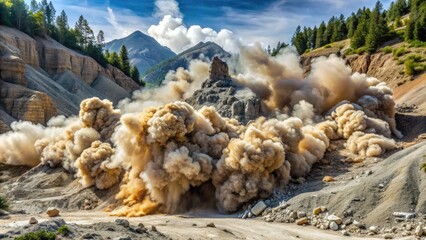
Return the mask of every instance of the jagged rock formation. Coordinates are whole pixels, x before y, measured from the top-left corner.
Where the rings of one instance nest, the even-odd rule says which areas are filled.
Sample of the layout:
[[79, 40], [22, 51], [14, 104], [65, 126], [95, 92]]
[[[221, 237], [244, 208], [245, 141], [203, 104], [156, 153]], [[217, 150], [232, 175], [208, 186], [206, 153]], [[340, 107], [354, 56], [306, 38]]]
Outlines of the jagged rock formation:
[[216, 56], [212, 61], [209, 79], [204, 82], [201, 89], [196, 91], [190, 98], [186, 99], [187, 102], [196, 108], [200, 108], [203, 106], [214, 106], [222, 116], [236, 119], [244, 123], [257, 118], [265, 112], [260, 99], [249, 89], [243, 89], [236, 85], [230, 77], [228, 67], [226, 63], [222, 61]]
[[211, 42], [207, 42], [205, 43], [201, 42], [193, 47], [188, 49], [174, 57], [166, 60], [156, 65], [149, 69], [145, 72], [143, 77], [144, 81], [156, 85], [160, 85], [169, 71], [178, 69], [180, 67], [188, 69], [190, 62], [195, 59], [199, 59], [205, 61], [210, 61], [216, 56], [223, 59], [225, 58], [229, 58], [231, 55], [215, 43]]
[[139, 88], [137, 84], [119, 70], [111, 66], [104, 68], [93, 59], [78, 53], [63, 46], [51, 38], [33, 38], [15, 29], [0, 26], [0, 115], [0, 134], [8, 129], [7, 125], [16, 120], [26, 120], [43, 124], [51, 117], [60, 114], [68, 116], [78, 113], [80, 102], [84, 99], [91, 97], [107, 98], [116, 103], [122, 98], [129, 97], [131, 92]]

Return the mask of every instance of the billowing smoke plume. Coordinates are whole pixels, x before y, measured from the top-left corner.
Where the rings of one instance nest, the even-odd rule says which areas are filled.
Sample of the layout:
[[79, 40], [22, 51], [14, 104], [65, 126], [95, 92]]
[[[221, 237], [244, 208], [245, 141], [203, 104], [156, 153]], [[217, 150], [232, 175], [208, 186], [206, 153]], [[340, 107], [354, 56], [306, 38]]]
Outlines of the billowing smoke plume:
[[343, 61], [334, 56], [318, 59], [313, 63], [311, 72], [305, 79], [297, 57], [289, 52], [272, 58], [258, 46], [242, 48], [240, 60], [242, 70], [235, 78], [239, 85], [248, 87], [262, 99], [270, 110], [267, 116], [262, 116], [245, 126], [232, 119], [225, 118], [219, 115], [214, 107], [203, 107], [198, 110], [181, 101], [192, 94], [208, 76], [208, 66], [200, 61], [192, 62], [188, 70], [180, 69], [168, 75], [164, 85], [160, 88], [144, 90], [135, 94], [132, 100], [122, 101], [119, 106], [122, 111], [114, 109], [110, 101], [95, 98], [84, 100], [81, 104], [79, 118], [57, 118], [50, 121], [48, 127], [33, 125], [25, 122], [12, 124], [12, 132], [0, 136], [0, 163], [35, 166], [39, 163], [63, 167], [76, 175], [84, 186], [94, 186], [99, 189], [107, 189], [120, 183], [120, 192], [115, 196], [120, 206], [112, 213], [117, 215], [138, 216], [158, 211], [173, 213], [193, 204], [191, 195], [203, 188], [212, 188], [211, 195], [221, 211], [236, 211], [245, 203], [255, 199], [268, 197], [276, 187], [286, 185], [291, 178], [305, 177], [316, 162], [322, 158], [335, 140], [346, 141], [345, 146], [349, 153], [365, 157], [378, 156], [396, 147], [395, 141], [390, 138], [392, 134], [399, 137], [394, 118], [395, 113], [392, 92], [385, 84], [361, 74], [353, 74]]
[[138, 112], [147, 107], [157, 107], [175, 101], [183, 100], [191, 96], [196, 90], [200, 89], [202, 84], [209, 76], [209, 64], [200, 60], [192, 60], [189, 65], [188, 70], [179, 67], [176, 71], [170, 71], [167, 75], [161, 86], [157, 88], [143, 89], [134, 92], [132, 98], [123, 100], [118, 104], [123, 113]]

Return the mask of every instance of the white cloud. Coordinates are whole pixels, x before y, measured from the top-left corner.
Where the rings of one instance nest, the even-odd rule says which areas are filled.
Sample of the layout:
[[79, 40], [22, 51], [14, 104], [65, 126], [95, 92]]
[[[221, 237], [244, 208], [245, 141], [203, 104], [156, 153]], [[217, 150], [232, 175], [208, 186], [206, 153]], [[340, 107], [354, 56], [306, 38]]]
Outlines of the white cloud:
[[154, 16], [160, 18], [161, 18], [167, 15], [171, 15], [171, 16], [180, 18], [182, 17], [182, 13], [180, 11], [178, 2], [174, 0], [156, 0], [155, 3], [155, 9]]

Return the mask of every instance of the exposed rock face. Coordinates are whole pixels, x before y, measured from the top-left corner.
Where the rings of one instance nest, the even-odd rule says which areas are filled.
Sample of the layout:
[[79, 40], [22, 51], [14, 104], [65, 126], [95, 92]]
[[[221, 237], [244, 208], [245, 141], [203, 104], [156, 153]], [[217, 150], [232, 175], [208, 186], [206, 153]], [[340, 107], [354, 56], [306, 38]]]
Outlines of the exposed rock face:
[[237, 86], [229, 75], [227, 63], [223, 62], [217, 57], [215, 57], [212, 63], [210, 73], [210, 78], [204, 82], [201, 89], [196, 91], [190, 98], [186, 99], [187, 102], [196, 108], [200, 108], [205, 105], [208, 106], [214, 106], [222, 116], [233, 118], [245, 123], [256, 118], [264, 113], [262, 103], [260, 99], [256, 97], [254, 93], [248, 89], [243, 89]]
[[15, 56], [9, 55], [5, 55], [7, 56], [0, 56], [0, 79], [3, 79], [4, 81], [24, 86], [28, 85], [24, 75], [25, 71], [25, 66], [23, 61], [19, 58]]
[[111, 79], [115, 80], [115, 83], [127, 91], [130, 92], [134, 91], [140, 88], [140, 86], [134, 81], [127, 76], [121, 71], [115, 67], [111, 65], [108, 65], [106, 69], [106, 73]]
[[51, 75], [59, 74], [69, 70], [73, 72], [77, 76], [84, 80], [83, 81], [90, 85], [104, 69], [93, 59], [89, 57], [79, 54], [69, 49], [68, 49], [51, 39], [50, 38], [46, 39], [37, 38], [38, 49], [40, 53], [40, 66]]
[[410, 80], [410, 77], [404, 75], [404, 65], [402, 64], [399, 65], [397, 61], [393, 57], [392, 53], [387, 54], [385, 53], [379, 52], [371, 55], [355, 55], [347, 56], [346, 61], [348, 65], [352, 68], [353, 72], [357, 72], [366, 73], [367, 75], [375, 77], [387, 83], [390, 87], [394, 88]]
[[8, 125], [9, 124], [7, 124], [1, 120], [0, 121], [0, 134], [7, 132], [11, 129], [10, 128]]
[[122, 98], [129, 97], [131, 92], [140, 87], [130, 78], [126, 76], [119, 70], [111, 66], [104, 68], [93, 59], [69, 49], [50, 38], [33, 38], [15, 29], [0, 26], [0, 83], [1, 87], [0, 92], [0, 132], [8, 129], [4, 127], [17, 120], [26, 120], [38, 123], [45, 124], [50, 118], [58, 113], [68, 116], [78, 113], [80, 103], [82, 99], [93, 97], [107, 98], [116, 103]]
[[44, 93], [31, 90], [18, 85], [0, 81], [0, 104], [7, 113], [14, 118], [17, 119], [34, 122], [35, 123], [45, 124], [49, 119], [57, 114], [55, 105], [49, 96]]

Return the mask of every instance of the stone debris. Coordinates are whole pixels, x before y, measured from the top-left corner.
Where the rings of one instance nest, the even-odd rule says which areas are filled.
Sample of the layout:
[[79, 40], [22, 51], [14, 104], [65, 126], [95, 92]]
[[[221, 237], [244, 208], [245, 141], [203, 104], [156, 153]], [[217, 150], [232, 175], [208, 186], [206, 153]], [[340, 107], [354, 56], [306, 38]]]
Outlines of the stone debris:
[[129, 221], [125, 219], [116, 219], [115, 222], [115, 224], [121, 226], [125, 227], [129, 227], [130, 225]]
[[29, 221], [29, 224], [37, 224], [38, 222], [38, 221], [35, 217], [31, 217]]
[[261, 214], [267, 207], [267, 206], [264, 201], [260, 201], [250, 210], [253, 215], [257, 216]]
[[323, 182], [332, 182], [336, 180], [332, 177], [330, 176], [326, 176], [323, 178]]
[[415, 213], [403, 212], [395, 212], [394, 211], [393, 216], [397, 218], [402, 218], [406, 220], [412, 219], [415, 218], [416, 214]]
[[209, 223], [205, 226], [208, 227], [215, 228], [215, 224], [213, 223]]
[[51, 207], [47, 209], [47, 212], [46, 212], [49, 217], [54, 217], [59, 216], [60, 211], [56, 208], [52, 207]]
[[304, 218], [297, 219], [296, 222], [297, 225], [304, 225], [309, 223], [309, 221], [307, 217], [302, 217]]

